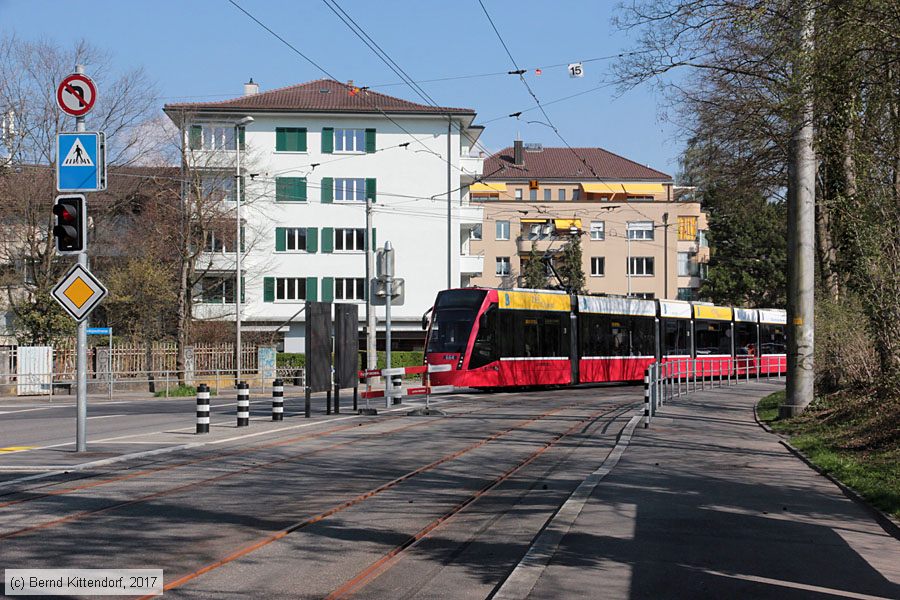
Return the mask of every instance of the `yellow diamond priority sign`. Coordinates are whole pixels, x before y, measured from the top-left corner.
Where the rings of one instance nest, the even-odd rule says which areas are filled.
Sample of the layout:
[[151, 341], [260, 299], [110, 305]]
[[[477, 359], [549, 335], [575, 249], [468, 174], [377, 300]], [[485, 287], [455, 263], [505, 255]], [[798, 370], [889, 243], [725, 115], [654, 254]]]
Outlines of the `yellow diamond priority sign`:
[[77, 321], [82, 321], [108, 293], [105, 287], [83, 266], [75, 264], [51, 291], [52, 295], [69, 314]]

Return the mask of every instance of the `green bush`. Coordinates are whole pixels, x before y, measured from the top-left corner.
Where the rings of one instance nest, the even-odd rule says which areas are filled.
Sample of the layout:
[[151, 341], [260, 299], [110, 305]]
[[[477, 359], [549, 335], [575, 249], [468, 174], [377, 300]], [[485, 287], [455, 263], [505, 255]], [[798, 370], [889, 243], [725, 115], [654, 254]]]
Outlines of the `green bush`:
[[[154, 395], [156, 397], [187, 397], [196, 396], [196, 389], [194, 386], [186, 385], [179, 385], [174, 387], [170, 387], [168, 390], [164, 389], [156, 391]], [[214, 390], [210, 389], [210, 395], [213, 396], [217, 394]]]
[[292, 367], [303, 368], [305, 365], [305, 354], [301, 353], [294, 353], [280, 352], [276, 354], [276, 366], [280, 368], [283, 367]]
[[[418, 366], [423, 364], [424, 356], [423, 351], [392, 351], [392, 367], [397, 367]], [[305, 354], [301, 353], [288, 353], [282, 352], [276, 354], [276, 364], [278, 368], [287, 368], [294, 367], [299, 369], [305, 367]], [[385, 368], [386, 356], [384, 351], [379, 351], [377, 359], [377, 368]], [[360, 351], [358, 364], [360, 369], [365, 369], [365, 353]]]

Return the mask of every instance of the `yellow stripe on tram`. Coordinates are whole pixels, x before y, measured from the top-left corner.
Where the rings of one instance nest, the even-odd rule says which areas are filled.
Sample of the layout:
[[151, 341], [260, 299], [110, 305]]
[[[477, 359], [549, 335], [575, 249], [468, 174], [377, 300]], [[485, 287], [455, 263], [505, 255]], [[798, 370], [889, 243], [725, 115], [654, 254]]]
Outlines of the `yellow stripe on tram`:
[[498, 308], [505, 309], [548, 310], [553, 311], [569, 311], [571, 307], [570, 297], [566, 294], [552, 294], [536, 292], [510, 291], [498, 290]]

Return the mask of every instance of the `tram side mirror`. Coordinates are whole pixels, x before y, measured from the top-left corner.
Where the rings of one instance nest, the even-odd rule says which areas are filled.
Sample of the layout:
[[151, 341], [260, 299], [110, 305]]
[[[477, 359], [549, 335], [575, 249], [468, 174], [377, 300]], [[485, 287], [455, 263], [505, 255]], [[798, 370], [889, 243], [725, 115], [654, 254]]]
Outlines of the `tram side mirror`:
[[421, 323], [422, 329], [423, 331], [427, 331], [429, 323], [429, 321], [427, 315], [428, 314], [424, 315], [423, 315]]
[[479, 321], [479, 329], [485, 329], [487, 326], [487, 314], [485, 313], [480, 316]]

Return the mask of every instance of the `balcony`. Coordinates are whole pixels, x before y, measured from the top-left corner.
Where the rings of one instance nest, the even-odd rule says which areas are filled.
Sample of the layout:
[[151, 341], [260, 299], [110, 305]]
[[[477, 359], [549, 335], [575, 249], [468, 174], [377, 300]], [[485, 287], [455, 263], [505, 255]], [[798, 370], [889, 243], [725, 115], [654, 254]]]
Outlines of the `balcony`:
[[482, 205], [461, 205], [459, 209], [460, 225], [478, 225], [483, 223], [483, 214], [484, 210]]
[[538, 239], [532, 239], [526, 236], [519, 236], [516, 240], [518, 254], [529, 254], [532, 249], [532, 244], [538, 253], [544, 253], [550, 250], [559, 250], [570, 240], [569, 236], [549, 236]]
[[483, 273], [484, 255], [460, 255], [460, 273], [463, 275], [480, 275]]
[[483, 163], [484, 159], [481, 157], [475, 156], [460, 156], [460, 168], [462, 177], [466, 177], [473, 178], [481, 176], [483, 172]]

